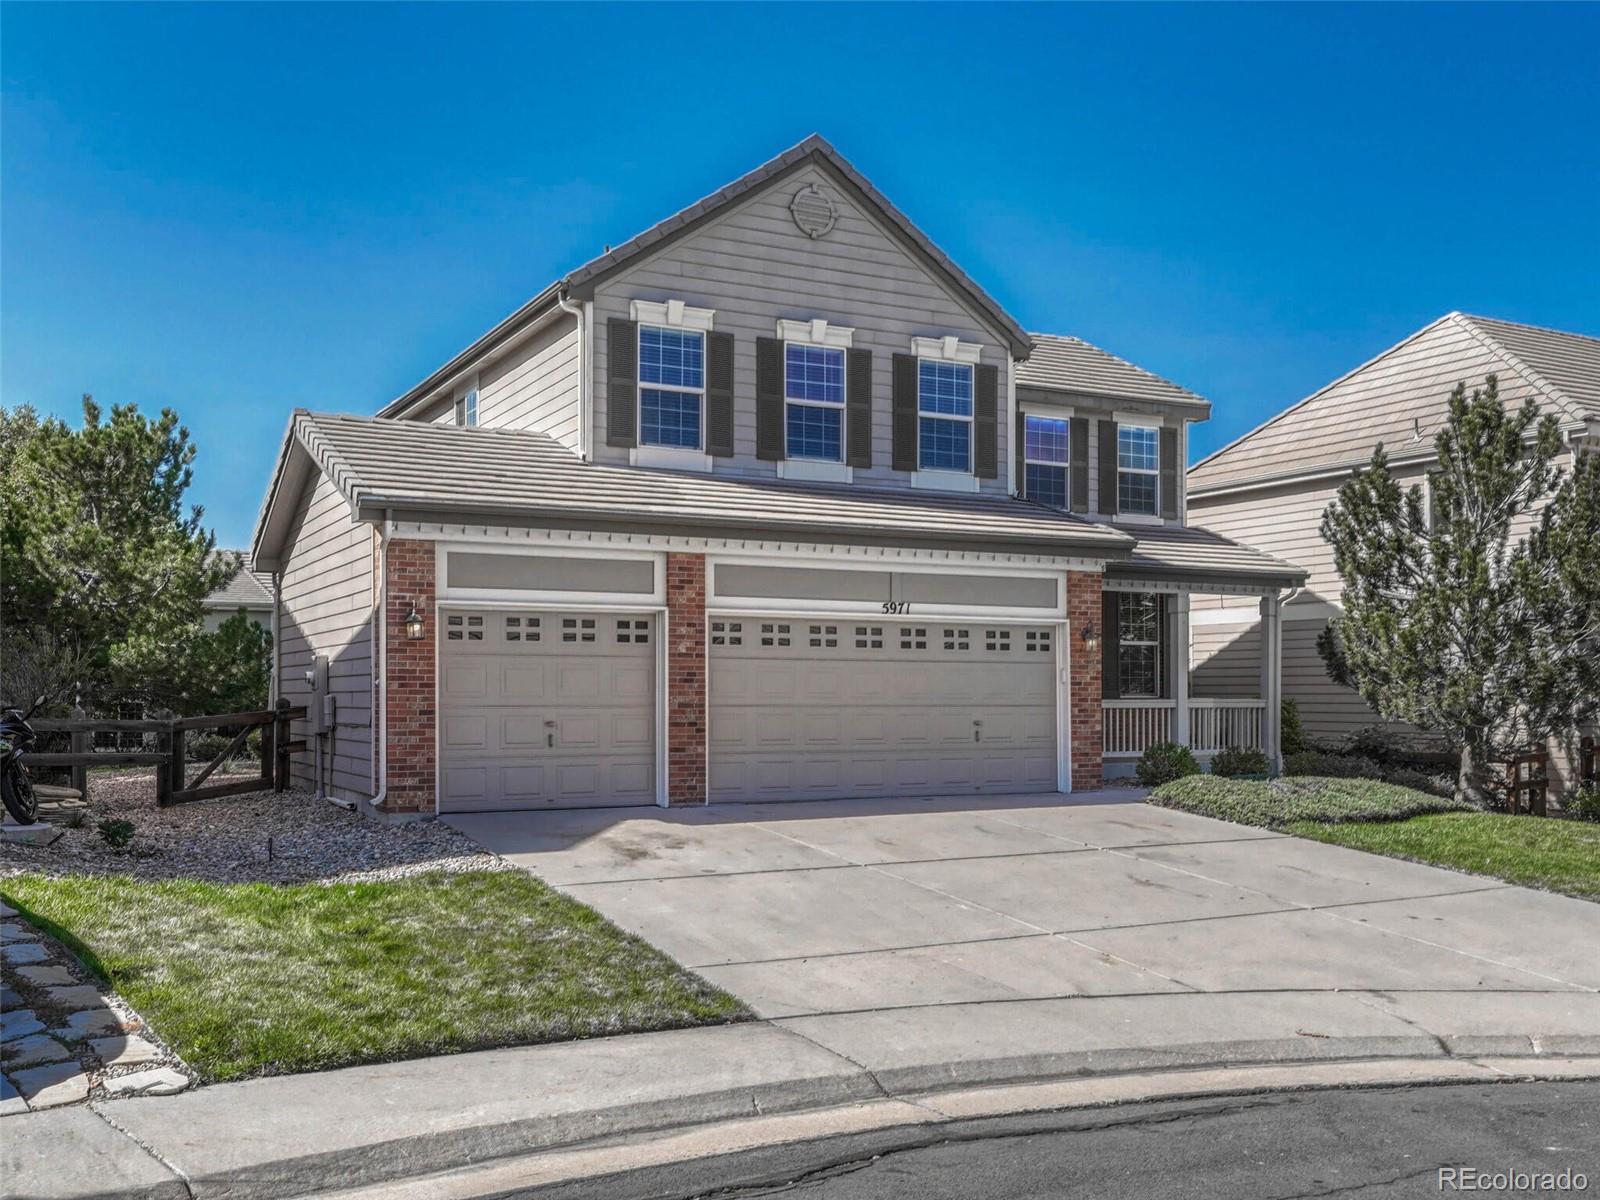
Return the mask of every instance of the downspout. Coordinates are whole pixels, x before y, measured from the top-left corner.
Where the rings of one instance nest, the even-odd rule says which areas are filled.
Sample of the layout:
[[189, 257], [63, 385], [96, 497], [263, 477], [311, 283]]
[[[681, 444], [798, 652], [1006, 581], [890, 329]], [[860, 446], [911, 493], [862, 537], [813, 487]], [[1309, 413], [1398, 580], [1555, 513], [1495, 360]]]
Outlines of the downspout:
[[387, 684], [386, 641], [387, 609], [387, 551], [392, 532], [392, 510], [386, 509], [380, 532], [378, 560], [379, 578], [375, 591], [375, 617], [372, 636], [375, 649], [374, 668], [377, 687], [375, 718], [373, 722], [377, 791], [367, 802], [374, 811], [380, 809], [386, 798], [387, 789], [386, 688]]
[[592, 378], [589, 330], [590, 324], [587, 313], [589, 305], [572, 302], [564, 287], [556, 299], [557, 307], [576, 318], [579, 338], [579, 440], [579, 455], [585, 461], [592, 461], [593, 433], [593, 420], [590, 399], [592, 391]]
[[272, 572], [273, 587], [272, 592], [273, 605], [271, 619], [272, 655], [272, 671], [269, 683], [268, 708], [275, 708], [280, 694], [281, 664], [281, 599], [282, 571]]

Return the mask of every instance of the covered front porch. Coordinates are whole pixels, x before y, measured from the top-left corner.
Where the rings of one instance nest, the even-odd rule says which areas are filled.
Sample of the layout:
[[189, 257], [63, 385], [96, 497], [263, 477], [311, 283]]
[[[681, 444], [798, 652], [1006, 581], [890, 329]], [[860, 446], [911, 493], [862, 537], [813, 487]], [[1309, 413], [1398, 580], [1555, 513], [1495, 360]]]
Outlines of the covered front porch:
[[[1282, 603], [1284, 594], [1304, 577], [1296, 569], [1198, 528], [1132, 529], [1140, 541], [1132, 561], [1108, 566], [1102, 592], [1102, 752], [1107, 778], [1130, 776], [1138, 759], [1151, 744], [1170, 742], [1188, 746], [1204, 766], [1215, 753], [1233, 747], [1263, 751], [1273, 771], [1281, 770]], [[1235, 643], [1222, 667], [1210, 654], [1209, 642], [1196, 643], [1195, 628], [1213, 614], [1243, 610], [1255, 619], [1250, 644]]]

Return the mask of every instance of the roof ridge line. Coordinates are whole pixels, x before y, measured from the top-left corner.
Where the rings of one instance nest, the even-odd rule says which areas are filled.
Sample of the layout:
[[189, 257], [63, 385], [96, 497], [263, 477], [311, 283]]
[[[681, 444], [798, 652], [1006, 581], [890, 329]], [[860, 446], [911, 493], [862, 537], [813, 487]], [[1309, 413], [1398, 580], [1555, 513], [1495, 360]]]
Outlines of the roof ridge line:
[[[1450, 314], [1455, 323], [1488, 349], [1502, 358], [1536, 390], [1544, 394], [1571, 419], [1586, 420], [1586, 413], [1575, 411], [1571, 400], [1564, 392], [1507, 347], [1487, 330], [1478, 326], [1476, 318], [1460, 312]], [[1551, 333], [1562, 333], [1556, 330], [1542, 330]], [[1533, 330], [1540, 327], [1522, 326]], [[1481, 318], [1488, 321], [1494, 318]], [[1517, 324], [1511, 321], [1504, 324]]]
[[[1072, 341], [1110, 358], [1134, 371], [1151, 378], [1208, 404], [1208, 399], [1168, 378], [1139, 365], [1097, 344], [1075, 335], [1037, 333], [1029, 331], [1030, 337], [1041, 337]], [[1114, 396], [1116, 393], [1095, 393]]]

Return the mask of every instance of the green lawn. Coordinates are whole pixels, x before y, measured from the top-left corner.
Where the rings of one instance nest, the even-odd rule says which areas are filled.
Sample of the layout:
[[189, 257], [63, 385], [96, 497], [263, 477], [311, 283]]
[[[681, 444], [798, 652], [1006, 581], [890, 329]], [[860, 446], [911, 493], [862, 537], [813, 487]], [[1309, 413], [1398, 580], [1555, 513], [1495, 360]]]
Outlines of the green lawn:
[[1480, 812], [1453, 800], [1375, 780], [1291, 776], [1263, 782], [1199, 775], [1161, 785], [1147, 799], [1149, 803], [1239, 823], [1277, 829], [1316, 840], [1488, 876], [1580, 897], [1600, 899], [1600, 824]]
[[1493, 877], [1514, 883], [1600, 900], [1600, 824], [1475, 812], [1420, 816], [1405, 821], [1350, 824], [1294, 823], [1288, 831], [1317, 840]]
[[484, 1048], [741, 1020], [749, 1015], [740, 1003], [583, 906], [520, 871], [422, 875], [393, 881], [329, 885], [214, 884], [189, 881], [144, 882], [126, 878], [21, 876], [0, 881], [0, 894], [27, 918], [57, 936], [118, 991], [189, 1064], [208, 1080], [312, 1070]]

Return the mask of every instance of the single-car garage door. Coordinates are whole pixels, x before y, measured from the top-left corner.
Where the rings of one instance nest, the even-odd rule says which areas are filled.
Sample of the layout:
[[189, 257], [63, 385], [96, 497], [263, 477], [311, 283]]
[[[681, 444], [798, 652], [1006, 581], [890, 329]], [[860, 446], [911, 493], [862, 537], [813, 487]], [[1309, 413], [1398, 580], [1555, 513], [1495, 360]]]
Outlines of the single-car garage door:
[[709, 625], [710, 691], [710, 799], [724, 801], [1053, 791], [1057, 788], [1056, 627], [955, 622], [876, 622], [714, 618]]
[[457, 811], [651, 804], [655, 801], [654, 696], [656, 617], [579, 612], [445, 610], [441, 615], [440, 729], [441, 809]]

